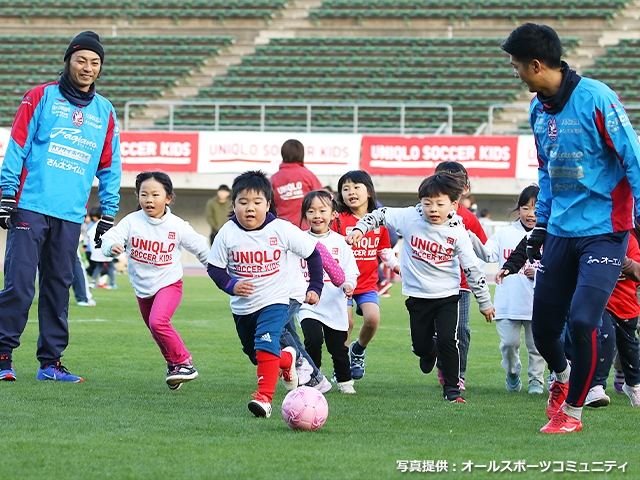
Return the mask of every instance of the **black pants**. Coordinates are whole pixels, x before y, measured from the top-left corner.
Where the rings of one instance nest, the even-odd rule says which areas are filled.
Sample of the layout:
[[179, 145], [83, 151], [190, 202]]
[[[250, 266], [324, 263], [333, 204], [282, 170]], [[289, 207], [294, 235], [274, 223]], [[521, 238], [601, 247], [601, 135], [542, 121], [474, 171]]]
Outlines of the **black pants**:
[[[458, 302], [461, 295], [455, 295], [440, 299], [427, 299], [412, 297], [407, 298], [405, 304], [409, 313], [412, 344], [412, 352], [419, 357], [425, 357], [430, 356], [437, 352], [438, 359], [445, 383], [443, 389], [445, 395], [452, 393], [460, 393], [458, 388], [460, 361], [457, 333], [458, 325]], [[433, 340], [436, 334], [438, 339]]]
[[625, 376], [625, 381], [627, 385], [632, 386], [640, 384], [640, 350], [639, 343], [636, 332], [638, 317], [626, 320], [620, 319], [606, 310], [605, 315], [610, 315], [614, 325], [616, 334], [616, 344], [621, 365], [622, 370]]
[[336, 379], [339, 383], [351, 380], [349, 353], [348, 348], [345, 344], [347, 337], [347, 331], [340, 331], [332, 329], [316, 319], [310, 318], [306, 318], [301, 321], [301, 325], [305, 338], [304, 342], [305, 348], [315, 364], [319, 368], [321, 367], [322, 347], [324, 340], [328, 351], [332, 357]]

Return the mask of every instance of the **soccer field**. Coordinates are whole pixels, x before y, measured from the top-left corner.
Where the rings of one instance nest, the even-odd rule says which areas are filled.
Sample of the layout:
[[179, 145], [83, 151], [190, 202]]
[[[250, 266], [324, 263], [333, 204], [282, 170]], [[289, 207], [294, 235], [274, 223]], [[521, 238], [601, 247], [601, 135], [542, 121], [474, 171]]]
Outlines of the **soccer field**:
[[[381, 299], [382, 320], [380, 329], [367, 351], [366, 377], [356, 383], [357, 395], [340, 395], [335, 387], [326, 394], [330, 411], [326, 424], [316, 432], [291, 431], [280, 417], [280, 406], [286, 390], [278, 383], [272, 419], [256, 419], [246, 407], [256, 386], [255, 368], [241, 351], [226, 296], [207, 277], [185, 277], [185, 295], [173, 321], [191, 353], [201, 377], [172, 392], [165, 386], [165, 363], [141, 318], [127, 276], [117, 276], [120, 291], [93, 290], [98, 307], [79, 308], [72, 299], [69, 312], [71, 340], [62, 363], [86, 380], [81, 385], [36, 381], [37, 306], [35, 302], [20, 348], [13, 353], [17, 382], [1, 382], [2, 479], [202, 478], [251, 479], [325, 479], [434, 478], [560, 478], [580, 476], [591, 479], [617, 477], [640, 478], [637, 455], [639, 410], [631, 407], [627, 397], [609, 391], [612, 401], [607, 408], [585, 409], [583, 416], [584, 432], [553, 436], [537, 433], [547, 420], [545, 415], [546, 395], [506, 392], [495, 326], [485, 322], [472, 302], [472, 337], [467, 374], [467, 404], [445, 403], [436, 374], [423, 375], [410, 348], [408, 319], [398, 284], [391, 291], [391, 297]], [[325, 372], [332, 369], [330, 357], [325, 353]], [[590, 473], [568, 473], [571, 469]]]

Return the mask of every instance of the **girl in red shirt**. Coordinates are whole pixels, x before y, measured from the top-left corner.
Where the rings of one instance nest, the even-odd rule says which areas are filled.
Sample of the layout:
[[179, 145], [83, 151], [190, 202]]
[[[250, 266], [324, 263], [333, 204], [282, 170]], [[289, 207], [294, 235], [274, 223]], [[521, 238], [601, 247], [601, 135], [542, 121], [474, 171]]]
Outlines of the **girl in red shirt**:
[[[383, 226], [365, 235], [359, 243], [352, 248], [360, 273], [352, 299], [348, 303], [348, 315], [349, 321], [348, 340], [354, 325], [353, 314], [353, 302], [357, 304], [356, 313], [363, 316], [364, 321], [356, 341], [352, 342], [349, 347], [351, 375], [353, 379], [361, 379], [365, 372], [365, 349], [376, 333], [380, 320], [380, 312], [377, 288], [378, 276], [378, 257], [395, 272], [399, 274], [400, 270], [395, 254], [391, 248], [388, 230]], [[359, 219], [376, 209], [376, 195], [372, 180], [367, 172], [360, 170], [355, 170], [346, 173], [339, 179], [337, 197], [339, 215], [331, 225], [331, 229], [345, 236], [349, 235]]]

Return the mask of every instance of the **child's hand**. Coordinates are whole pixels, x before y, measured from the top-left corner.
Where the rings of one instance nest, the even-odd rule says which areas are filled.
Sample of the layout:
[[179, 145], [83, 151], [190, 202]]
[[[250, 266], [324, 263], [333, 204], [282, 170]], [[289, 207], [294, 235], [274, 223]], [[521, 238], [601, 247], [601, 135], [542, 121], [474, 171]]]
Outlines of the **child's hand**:
[[401, 266], [397, 265], [393, 268], [393, 272], [397, 274], [397, 275], [401, 275], [401, 272], [400, 267]]
[[533, 281], [535, 279], [536, 269], [531, 267], [525, 270], [524, 273], [527, 278]]
[[304, 303], [306, 303], [314, 306], [318, 304], [320, 300], [320, 299], [319, 295], [314, 291], [310, 290], [306, 292], [306, 299], [305, 297]]
[[254, 292], [254, 286], [252, 282], [248, 281], [238, 281], [233, 288], [233, 294], [239, 296], [247, 297]]
[[113, 256], [117, 256], [125, 252], [124, 247], [118, 244], [114, 244], [111, 248], [110, 250], [110, 254]]
[[350, 285], [345, 285], [343, 288], [344, 293], [346, 298], [348, 299], [352, 299], [353, 295], [354, 288]]
[[351, 233], [345, 237], [345, 240], [347, 244], [351, 245], [358, 244], [363, 237], [363, 232], [358, 229], [353, 229]]
[[502, 283], [503, 282], [505, 277], [511, 273], [508, 270], [504, 269], [501, 270], [496, 273], [495, 277], [495, 281], [498, 285]]
[[491, 323], [493, 318], [495, 315], [495, 307], [492, 306], [490, 309], [486, 310], [480, 310], [480, 312], [484, 315], [487, 322], [490, 323]]

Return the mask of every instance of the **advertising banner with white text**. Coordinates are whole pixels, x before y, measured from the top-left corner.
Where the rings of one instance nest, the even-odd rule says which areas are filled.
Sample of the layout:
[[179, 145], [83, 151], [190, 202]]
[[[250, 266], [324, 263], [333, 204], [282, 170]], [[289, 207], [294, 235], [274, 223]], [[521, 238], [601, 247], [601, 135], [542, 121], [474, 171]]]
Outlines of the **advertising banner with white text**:
[[304, 165], [316, 175], [340, 175], [350, 170], [358, 169], [360, 162], [360, 146], [363, 135], [351, 134], [310, 134], [267, 132], [201, 132], [200, 136], [198, 169], [199, 173], [239, 173], [252, 169], [260, 169], [269, 174], [275, 173], [282, 161], [281, 152], [282, 143], [290, 139], [297, 139], [305, 146]]
[[155, 169], [171, 172], [196, 172], [198, 164], [198, 143], [199, 133], [169, 132], [139, 132], [123, 131], [120, 138], [122, 163], [124, 171], [141, 171]]
[[443, 161], [455, 161], [464, 165], [471, 177], [515, 177], [517, 154], [518, 137], [499, 137], [451, 136], [447, 137], [435, 136], [428, 137], [388, 136], [379, 136], [363, 135], [362, 140], [361, 168], [374, 175], [426, 176], [432, 174], [436, 166]]

